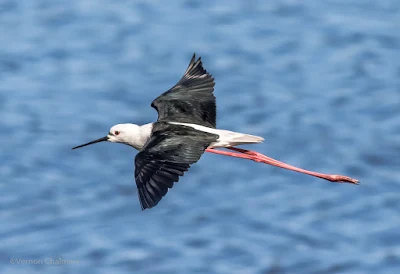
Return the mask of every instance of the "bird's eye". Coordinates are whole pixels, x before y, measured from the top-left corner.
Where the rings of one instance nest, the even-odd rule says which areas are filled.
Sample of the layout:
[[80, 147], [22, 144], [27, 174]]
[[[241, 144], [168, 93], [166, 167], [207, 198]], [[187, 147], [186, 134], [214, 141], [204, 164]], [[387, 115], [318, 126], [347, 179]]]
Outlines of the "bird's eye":
[[119, 135], [121, 133], [119, 131], [115, 131], [114, 133], [115, 135]]

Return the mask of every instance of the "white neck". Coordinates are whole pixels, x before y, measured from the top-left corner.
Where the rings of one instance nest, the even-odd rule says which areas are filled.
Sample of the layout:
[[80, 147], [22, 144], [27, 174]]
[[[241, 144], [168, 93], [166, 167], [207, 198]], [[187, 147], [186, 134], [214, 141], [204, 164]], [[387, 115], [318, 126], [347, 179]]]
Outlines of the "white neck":
[[152, 130], [153, 126], [153, 123], [149, 123], [141, 126], [134, 125], [136, 126], [136, 134], [138, 135], [132, 135], [129, 144], [130, 145], [136, 149], [139, 150], [141, 150], [146, 143], [150, 137]]

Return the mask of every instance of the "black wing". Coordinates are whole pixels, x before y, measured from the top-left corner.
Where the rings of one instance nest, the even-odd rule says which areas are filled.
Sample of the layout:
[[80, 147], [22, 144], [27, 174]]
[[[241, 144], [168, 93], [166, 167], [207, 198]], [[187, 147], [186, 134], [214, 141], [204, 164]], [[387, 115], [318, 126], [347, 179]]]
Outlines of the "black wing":
[[213, 142], [217, 140], [218, 135], [207, 133], [183, 126], [177, 125], [173, 125], [163, 122], [156, 122], [153, 127], [152, 135], [141, 151], [137, 155], [135, 159], [135, 178], [138, 190], [138, 194], [142, 209], [154, 207], [168, 191], [168, 188], [172, 188], [174, 183], [179, 180], [179, 176], [183, 176], [185, 171], [189, 169], [190, 165], [198, 161], [206, 148]]
[[157, 110], [158, 114], [158, 121], [170, 121], [188, 123], [192, 123], [214, 128], [216, 127], [216, 102], [214, 94], [213, 96], [214, 86], [214, 78], [204, 69], [200, 58], [195, 62], [195, 54], [194, 54], [188, 67], [183, 76], [177, 84], [169, 90], [158, 97], [152, 102], [151, 106]]

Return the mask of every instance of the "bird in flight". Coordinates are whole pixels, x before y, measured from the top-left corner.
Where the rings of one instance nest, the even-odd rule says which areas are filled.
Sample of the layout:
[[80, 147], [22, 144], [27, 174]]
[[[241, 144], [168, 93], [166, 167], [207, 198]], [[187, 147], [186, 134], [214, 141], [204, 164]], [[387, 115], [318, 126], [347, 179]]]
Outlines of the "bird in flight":
[[[156, 98], [150, 105], [158, 111], [158, 118], [156, 122], [140, 126], [135, 124], [119, 124], [112, 127], [106, 136], [82, 145], [77, 146], [71, 149], [75, 149], [96, 143], [106, 141], [126, 144], [139, 151], [135, 158], [135, 170], [134, 175], [138, 190], [138, 194], [142, 210], [156, 206], [167, 192], [192, 165], [198, 161], [204, 152], [213, 153], [251, 160], [295, 171], [328, 180], [332, 182], [344, 182], [357, 184], [358, 180], [342, 175], [331, 175], [314, 172], [298, 168], [276, 160], [254, 151], [237, 148], [238, 145], [260, 143], [264, 140], [262, 137], [220, 129], [216, 129], [216, 100], [213, 93], [215, 84], [213, 76], [204, 69], [201, 58], [196, 59], [194, 54], [183, 76], [176, 85]], [[218, 149], [216, 148], [224, 148], [230, 151]]]

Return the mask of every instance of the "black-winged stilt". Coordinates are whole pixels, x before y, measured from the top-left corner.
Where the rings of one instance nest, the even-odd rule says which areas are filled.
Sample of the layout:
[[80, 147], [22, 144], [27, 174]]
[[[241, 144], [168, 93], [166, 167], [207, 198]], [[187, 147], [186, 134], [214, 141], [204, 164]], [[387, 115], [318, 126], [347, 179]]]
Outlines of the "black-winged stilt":
[[[158, 121], [140, 126], [133, 124], [119, 124], [112, 127], [107, 136], [73, 148], [74, 149], [104, 141], [122, 143], [133, 147], [139, 151], [135, 158], [135, 178], [137, 185], [139, 198], [142, 209], [154, 207], [162, 198], [179, 178], [189, 169], [190, 165], [196, 163], [204, 152], [208, 152], [247, 159], [295, 171], [328, 180], [332, 182], [345, 182], [357, 184], [358, 180], [345, 176], [324, 174], [301, 169], [276, 160], [254, 151], [237, 148], [236, 145], [261, 143], [264, 139], [261, 137], [225, 130], [216, 129], [216, 100], [213, 94], [215, 82], [212, 76], [204, 69], [200, 57], [196, 62], [194, 54], [189, 65], [183, 76], [177, 84], [154, 100], [151, 105], [158, 113]], [[223, 151], [215, 148], [225, 148], [236, 152]]]

